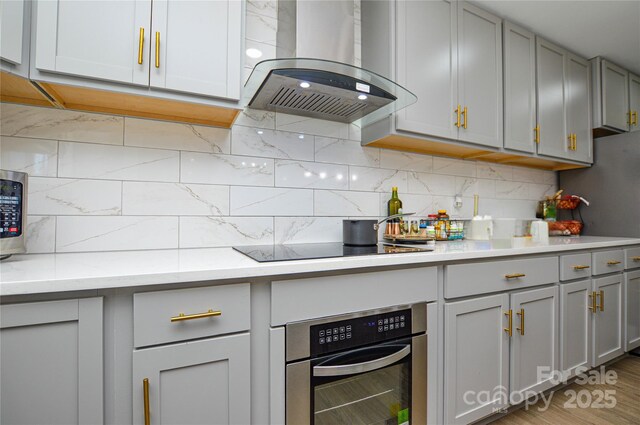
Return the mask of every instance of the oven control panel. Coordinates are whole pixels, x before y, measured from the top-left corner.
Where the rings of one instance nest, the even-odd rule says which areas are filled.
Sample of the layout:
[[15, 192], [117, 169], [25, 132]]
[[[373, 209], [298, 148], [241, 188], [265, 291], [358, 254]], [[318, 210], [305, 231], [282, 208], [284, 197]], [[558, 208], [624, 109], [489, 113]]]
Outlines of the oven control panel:
[[314, 357], [329, 353], [399, 338], [411, 335], [411, 309], [396, 311], [366, 316], [341, 321], [331, 322], [310, 326], [310, 356]]

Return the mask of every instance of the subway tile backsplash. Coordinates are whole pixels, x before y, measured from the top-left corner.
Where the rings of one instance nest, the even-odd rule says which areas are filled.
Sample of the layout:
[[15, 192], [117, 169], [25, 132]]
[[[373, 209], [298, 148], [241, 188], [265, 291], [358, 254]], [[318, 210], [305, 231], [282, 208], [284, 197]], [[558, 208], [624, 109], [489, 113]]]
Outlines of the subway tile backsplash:
[[[405, 210], [425, 215], [444, 207], [452, 216], [469, 217], [472, 213], [474, 194], [480, 194], [480, 213], [501, 217], [534, 217], [537, 199], [556, 191], [555, 172], [362, 147], [355, 126], [259, 111], [243, 111], [232, 130], [204, 126], [35, 107], [4, 103], [0, 105], [0, 163], [2, 168], [28, 172], [31, 176], [28, 213], [28, 253], [39, 253], [211, 247], [281, 243], [340, 242], [342, 218], [384, 216], [391, 186], [398, 186]], [[454, 205], [454, 195], [462, 195], [463, 205], [458, 210]]]

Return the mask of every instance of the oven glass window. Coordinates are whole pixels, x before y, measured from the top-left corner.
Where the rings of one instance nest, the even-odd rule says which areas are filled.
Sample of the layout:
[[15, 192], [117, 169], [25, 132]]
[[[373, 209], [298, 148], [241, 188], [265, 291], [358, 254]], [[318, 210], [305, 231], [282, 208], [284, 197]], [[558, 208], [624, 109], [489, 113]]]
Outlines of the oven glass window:
[[406, 361], [377, 370], [352, 376], [345, 376], [326, 383], [319, 383], [314, 386], [314, 425], [335, 425], [340, 424], [363, 425], [409, 425], [410, 389], [410, 362]]

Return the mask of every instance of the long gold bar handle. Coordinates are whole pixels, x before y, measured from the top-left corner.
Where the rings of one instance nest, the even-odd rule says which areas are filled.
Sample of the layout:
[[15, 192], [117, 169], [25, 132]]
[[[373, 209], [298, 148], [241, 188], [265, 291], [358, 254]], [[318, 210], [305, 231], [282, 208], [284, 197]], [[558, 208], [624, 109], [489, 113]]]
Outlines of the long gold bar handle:
[[525, 312], [523, 308], [522, 309], [521, 307], [520, 312], [515, 313], [520, 317], [520, 327], [516, 328], [516, 329], [520, 331], [520, 335], [522, 335], [522, 337], [525, 333]]
[[590, 299], [589, 306], [588, 304], [588, 309], [592, 311], [592, 312], [594, 315], [597, 311], [597, 305], [596, 296], [596, 292], [593, 292], [588, 295]]
[[171, 317], [170, 321], [173, 322], [183, 321], [197, 319], [219, 316], [222, 315], [221, 311], [215, 311], [210, 309], [206, 312], [187, 315], [181, 313], [177, 316]]
[[577, 136], [574, 132], [573, 137], [573, 150], [576, 151], [577, 149]]
[[508, 327], [503, 329], [504, 331], [508, 333], [509, 337], [512, 337], [513, 314], [513, 313], [511, 309], [509, 309], [508, 312], [504, 313], [508, 318]]
[[455, 124], [457, 128], [460, 128], [461, 126], [460, 120], [461, 116], [461, 107], [462, 106], [458, 105], [454, 112], [456, 113], [457, 117], [456, 123]]
[[571, 132], [568, 136], [569, 144], [568, 148], [569, 150], [573, 150], [573, 135]]
[[628, 123], [630, 126], [634, 124], [633, 115], [634, 117], [632, 110], [629, 110], [628, 115], [629, 115], [628, 122]]
[[591, 267], [588, 265], [576, 265], [572, 267], [574, 268], [573, 269], [577, 271], [578, 270], [590, 269], [589, 268]]
[[640, 262], [640, 256], [634, 256], [636, 257], [631, 257], [631, 259], [635, 262]]
[[638, 111], [633, 111], [633, 114], [635, 118], [634, 119], [633, 125], [638, 125]]
[[143, 390], [144, 412], [144, 419], [145, 425], [150, 425], [150, 419], [149, 396], [149, 379], [144, 377], [143, 382]]
[[600, 298], [600, 311], [603, 312], [604, 310], [604, 290], [600, 290], [599, 292]]
[[609, 260], [611, 261], [607, 261], [607, 265], [616, 265], [621, 263], [621, 261], [613, 260]]
[[462, 113], [463, 115], [463, 125], [462, 125], [464, 129], [467, 129], [467, 122], [468, 112], [468, 108], [465, 106]]
[[539, 144], [540, 142], [540, 126], [538, 125], [536, 125], [535, 129], [534, 127], [535, 136], [534, 140], [536, 144]]
[[144, 39], [144, 27], [140, 27], [139, 36], [139, 41], [138, 60], [138, 64], [142, 64], [143, 62]]
[[507, 279], [511, 279], [516, 278], [525, 277], [526, 275], [522, 273], [517, 273], [513, 274], [509, 274], [505, 275], [506, 280]]
[[155, 67], [158, 68], [160, 67], [160, 32], [156, 32], [155, 37]]

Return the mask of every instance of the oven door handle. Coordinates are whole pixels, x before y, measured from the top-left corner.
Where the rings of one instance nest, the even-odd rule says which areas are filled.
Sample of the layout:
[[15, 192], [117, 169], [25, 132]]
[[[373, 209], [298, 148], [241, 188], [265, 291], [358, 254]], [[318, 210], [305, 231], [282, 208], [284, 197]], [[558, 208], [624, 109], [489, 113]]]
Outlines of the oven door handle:
[[378, 359], [365, 362], [352, 364], [331, 366], [313, 366], [313, 376], [321, 376], [325, 377], [334, 376], [352, 375], [375, 370], [388, 366], [408, 356], [411, 352], [411, 346], [407, 344], [404, 348], [390, 355]]

